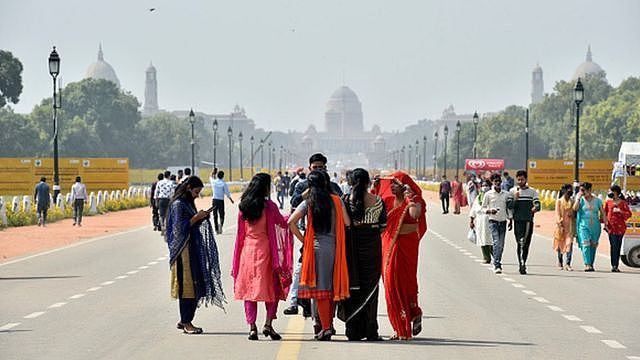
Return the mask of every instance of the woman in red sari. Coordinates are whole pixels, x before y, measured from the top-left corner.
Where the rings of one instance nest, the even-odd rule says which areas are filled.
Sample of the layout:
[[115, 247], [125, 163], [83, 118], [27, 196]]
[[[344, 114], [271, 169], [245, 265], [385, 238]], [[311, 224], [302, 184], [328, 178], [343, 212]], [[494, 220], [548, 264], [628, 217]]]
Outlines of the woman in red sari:
[[422, 329], [422, 311], [418, 304], [418, 287], [417, 274], [419, 247], [420, 240], [426, 231], [426, 204], [422, 197], [422, 191], [409, 175], [403, 172], [396, 172], [389, 178], [381, 178], [374, 186], [374, 192], [382, 197], [388, 210], [387, 228], [382, 235], [382, 275], [385, 288], [385, 295], [389, 320], [396, 333], [391, 339], [408, 340], [420, 333]]
[[464, 202], [465, 198], [462, 189], [462, 185], [459, 179], [456, 175], [452, 184], [452, 194], [454, 205], [454, 214], [460, 214], [461, 207], [467, 206]]

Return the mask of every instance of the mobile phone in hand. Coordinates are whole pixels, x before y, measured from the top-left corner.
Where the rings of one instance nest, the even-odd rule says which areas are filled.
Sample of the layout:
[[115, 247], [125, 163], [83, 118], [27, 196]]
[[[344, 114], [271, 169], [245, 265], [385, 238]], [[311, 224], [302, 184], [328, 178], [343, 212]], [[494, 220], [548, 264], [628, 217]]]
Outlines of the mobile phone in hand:
[[206, 212], [210, 213], [214, 210], [214, 206], [210, 207], [209, 209], [205, 210]]

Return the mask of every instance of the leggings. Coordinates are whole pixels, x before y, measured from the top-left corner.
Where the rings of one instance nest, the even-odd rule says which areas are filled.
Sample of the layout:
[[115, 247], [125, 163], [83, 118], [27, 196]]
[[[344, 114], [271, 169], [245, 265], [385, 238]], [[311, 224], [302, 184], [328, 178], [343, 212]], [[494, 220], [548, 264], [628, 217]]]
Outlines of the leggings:
[[558, 262], [558, 264], [562, 265], [563, 263], [570, 266], [572, 258], [572, 251], [568, 251], [564, 256], [566, 262], [563, 262], [563, 253], [559, 250], [557, 250]]
[[[244, 303], [246, 320], [249, 325], [255, 324], [257, 317], [257, 302], [245, 300]], [[265, 302], [265, 305], [267, 313], [266, 320], [272, 320], [277, 318], [277, 313], [278, 301], [272, 302]]]
[[179, 301], [180, 316], [181, 318], [180, 322], [184, 324], [190, 323], [193, 320], [197, 306], [197, 300], [194, 298], [180, 298]]
[[332, 327], [332, 323], [334, 311], [334, 302], [330, 299], [316, 299], [318, 309], [318, 313], [323, 330], [327, 330]]

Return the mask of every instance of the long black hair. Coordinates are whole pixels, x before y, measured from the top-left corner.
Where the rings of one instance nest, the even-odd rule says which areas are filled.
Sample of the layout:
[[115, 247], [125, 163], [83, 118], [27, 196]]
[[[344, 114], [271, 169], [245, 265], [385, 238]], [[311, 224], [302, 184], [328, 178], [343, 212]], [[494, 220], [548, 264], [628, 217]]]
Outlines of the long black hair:
[[[326, 179], [324, 172], [320, 171], [312, 171], [307, 177], [309, 193], [307, 199], [307, 206], [312, 211], [314, 232], [322, 233], [328, 233], [331, 229], [331, 218], [327, 215], [331, 214], [332, 202], [329, 190], [328, 192], [329, 185]], [[340, 209], [334, 209], [337, 211]]]
[[262, 215], [265, 205], [265, 198], [269, 195], [271, 183], [271, 175], [264, 173], [259, 173], [254, 175], [241, 197], [239, 208], [242, 213], [245, 220], [252, 222], [258, 220]]
[[573, 191], [573, 186], [570, 184], [564, 184], [561, 188], [559, 194], [558, 193], [558, 198], [562, 198], [566, 193], [570, 193], [570, 197], [572, 195]]
[[365, 169], [361, 168], [355, 168], [350, 174], [349, 180], [352, 185], [352, 202], [353, 206], [351, 207], [352, 213], [354, 220], [361, 221], [363, 220], [365, 213], [365, 195], [370, 184], [370, 178], [369, 174]]
[[195, 176], [190, 176], [176, 188], [173, 196], [171, 202], [173, 202], [180, 198], [186, 201], [190, 204], [195, 208], [195, 200], [190, 193], [189, 189], [200, 188], [205, 187], [202, 181], [199, 177]]

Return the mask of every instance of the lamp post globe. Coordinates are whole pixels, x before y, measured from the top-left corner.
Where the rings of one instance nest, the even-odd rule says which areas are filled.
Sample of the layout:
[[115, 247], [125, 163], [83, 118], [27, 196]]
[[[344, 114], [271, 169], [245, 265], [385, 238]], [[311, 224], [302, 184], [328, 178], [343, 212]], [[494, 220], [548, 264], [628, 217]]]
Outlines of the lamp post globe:
[[255, 172], [254, 161], [254, 142], [255, 140], [253, 134], [250, 138], [250, 152], [251, 172], [252, 174]]
[[436, 174], [437, 176], [437, 151], [438, 141], [439, 135], [437, 129], [434, 134], [434, 145], [433, 164], [433, 177], [435, 181], [437, 179]]
[[477, 126], [479, 122], [479, 117], [477, 111], [475, 111], [473, 117], [474, 131], [473, 150], [473, 158], [475, 159], [477, 156], [477, 147], [476, 143], [477, 139]]
[[195, 168], [195, 138], [194, 134], [195, 116], [193, 109], [190, 109], [188, 116], [191, 127], [191, 170], [193, 175], [196, 175]]
[[580, 180], [579, 177], [579, 164], [580, 156], [579, 158], [580, 151], [579, 132], [580, 110], [580, 106], [584, 99], [584, 88], [580, 78], [577, 79], [574, 90], [574, 99], [576, 107], [576, 137], [575, 152], [574, 175], [574, 180], [576, 187]]
[[233, 131], [231, 126], [229, 126], [227, 132], [228, 136], [229, 156], [229, 162], [228, 166], [229, 172], [229, 181], [232, 181], [232, 150], [233, 138], [232, 140]]
[[425, 134], [423, 137], [423, 153], [422, 170], [422, 174], [423, 178], [426, 178], [426, 158], [427, 138]]
[[261, 172], [263, 168], [264, 170], [264, 139], [261, 139], [260, 142], [260, 146], [261, 164]]
[[56, 80], [60, 72], [60, 58], [54, 45], [48, 59], [48, 64], [49, 72], [53, 80], [53, 158], [54, 162], [53, 187], [53, 192], [54, 204], [58, 204], [58, 196], [60, 193], [59, 169], [58, 148], [58, 128], [57, 109], [62, 108], [56, 93]]
[[447, 149], [448, 135], [449, 129], [448, 131], [448, 127], [445, 123], [444, 132], [444, 170], [443, 174], [446, 175], [447, 167]]

